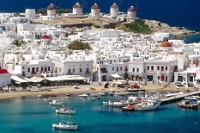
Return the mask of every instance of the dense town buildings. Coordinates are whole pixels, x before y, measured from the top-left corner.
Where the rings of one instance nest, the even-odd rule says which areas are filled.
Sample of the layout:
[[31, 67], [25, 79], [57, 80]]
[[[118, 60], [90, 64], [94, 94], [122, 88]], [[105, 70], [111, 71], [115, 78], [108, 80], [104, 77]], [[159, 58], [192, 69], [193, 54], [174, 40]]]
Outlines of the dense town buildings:
[[[125, 32], [121, 30], [112, 29], [104, 29], [100, 30], [92, 29], [79, 31], [67, 36], [66, 35], [67, 33], [71, 33], [72, 29], [68, 27], [66, 28], [62, 28], [54, 25], [32, 24], [30, 19], [39, 19], [50, 20], [55, 19], [59, 16], [56, 13], [56, 7], [51, 3], [47, 8], [47, 15], [36, 18], [35, 11], [34, 9], [26, 9], [25, 16], [16, 17], [11, 13], [0, 13], [0, 23], [0, 50], [2, 54], [0, 56], [0, 88], [11, 83], [11, 79], [16, 81], [16, 76], [25, 79], [35, 77], [40, 77], [47, 78], [52, 81], [70, 80], [70, 78], [63, 77], [58, 78], [58, 76], [69, 75], [79, 75], [79, 78], [75, 77], [76, 80], [81, 79], [88, 82], [93, 81], [104, 82], [119, 79], [138, 81], [150, 81], [161, 84], [166, 85], [170, 83], [175, 83], [179, 82], [184, 85], [188, 85], [190, 83], [195, 84], [199, 83], [200, 77], [200, 64], [199, 66], [200, 56], [199, 43], [187, 44], [181, 40], [172, 40], [172, 33], [160, 33], [160, 32], [149, 35], [138, 34], [130, 32]], [[110, 8], [110, 15], [101, 16], [100, 10], [100, 6], [95, 3], [91, 8], [91, 13], [89, 17], [107, 17], [114, 20], [119, 20], [119, 7], [114, 3]], [[83, 50], [71, 50], [67, 48], [68, 45], [76, 40], [89, 43], [92, 49], [92, 50], [85, 49]], [[63, 17], [86, 17], [83, 12], [82, 7], [78, 2], [73, 7], [73, 12], [68, 14], [62, 14]], [[127, 18], [132, 19], [137, 19], [136, 10], [132, 5], [127, 12]], [[23, 44], [19, 47], [13, 44], [23, 42]], [[128, 77], [123, 76], [127, 73]], [[11, 77], [15, 75], [15, 79]]]

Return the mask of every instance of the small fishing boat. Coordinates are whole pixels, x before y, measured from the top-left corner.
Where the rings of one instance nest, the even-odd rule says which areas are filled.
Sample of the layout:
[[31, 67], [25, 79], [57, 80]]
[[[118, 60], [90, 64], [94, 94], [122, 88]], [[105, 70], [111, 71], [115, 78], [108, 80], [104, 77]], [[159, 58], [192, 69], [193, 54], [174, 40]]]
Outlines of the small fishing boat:
[[108, 106], [119, 107], [123, 107], [127, 105], [128, 103], [129, 105], [129, 102], [125, 100], [117, 100], [113, 102], [110, 101], [106, 102], [103, 101], [103, 105]]
[[52, 100], [52, 101], [48, 103], [51, 105], [56, 105], [54, 106], [58, 105], [62, 105], [63, 103], [64, 102], [60, 102], [57, 100]]
[[87, 98], [89, 96], [86, 94], [80, 94], [82, 95], [78, 95], [78, 97]]
[[38, 98], [42, 98], [44, 96], [40, 95], [37, 95]]
[[60, 124], [52, 124], [52, 127], [57, 129], [64, 130], [77, 130], [78, 126], [78, 125], [70, 120], [70, 115], [68, 118], [68, 121], [62, 121], [58, 123]]
[[56, 97], [58, 95], [54, 94], [49, 95], [52, 97]]
[[183, 98], [187, 99], [185, 100], [190, 100], [194, 101], [200, 98], [199, 96], [187, 96]]
[[177, 106], [183, 108], [194, 109], [198, 109], [198, 104], [191, 103], [189, 100], [182, 100], [181, 102], [177, 103]]
[[46, 97], [42, 100], [47, 101], [52, 101], [52, 99], [48, 97]]
[[106, 96], [106, 93], [104, 92], [98, 92], [97, 94], [100, 96]]
[[59, 109], [56, 110], [57, 113], [64, 114], [75, 114], [76, 110], [72, 108], [70, 108], [70, 102], [68, 99], [68, 107], [64, 106], [64, 105]]
[[61, 107], [61, 108], [56, 110], [57, 113], [64, 114], [75, 114], [76, 110], [68, 107]]
[[148, 101], [142, 102], [138, 104], [137, 103], [134, 107], [134, 110], [141, 111], [148, 111], [158, 109], [161, 103], [162, 102], [157, 101], [159, 100], [155, 101], [150, 101], [152, 100]]
[[129, 111], [134, 110], [134, 104], [130, 104], [130, 105], [123, 107], [122, 106], [122, 110], [131, 110]]

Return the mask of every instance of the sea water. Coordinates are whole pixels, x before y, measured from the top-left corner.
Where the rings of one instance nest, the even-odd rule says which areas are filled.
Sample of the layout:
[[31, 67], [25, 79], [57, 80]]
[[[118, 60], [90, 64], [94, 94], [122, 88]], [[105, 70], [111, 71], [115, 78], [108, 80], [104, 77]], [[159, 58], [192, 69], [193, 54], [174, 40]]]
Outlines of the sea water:
[[[76, 115], [71, 115], [71, 119], [78, 124], [78, 130], [73, 132], [80, 133], [146, 133], [200, 133], [200, 110], [183, 109], [177, 107], [176, 103], [172, 103], [160, 106], [159, 110], [141, 112], [137, 111], [122, 111], [122, 109], [118, 107], [111, 107], [103, 106], [102, 102], [110, 100], [112, 101], [120, 99], [126, 99], [126, 97], [118, 96], [101, 96], [101, 99], [97, 99], [94, 101], [89, 100], [85, 98], [80, 98], [76, 95], [70, 96], [70, 107], [76, 109]], [[52, 127], [52, 123], [58, 123], [63, 120], [67, 120], [69, 115], [63, 114], [58, 114], [54, 111], [61, 106], [52, 106], [41, 98], [33, 97], [25, 97], [23, 98], [17, 98], [2, 100], [0, 100], [1, 105], [0, 108], [0, 118], [1, 122], [0, 127], [0, 132], [3, 133], [65, 133], [73, 131], [65, 131], [54, 129]], [[56, 97], [59, 101], [63, 101], [66, 106], [68, 105], [68, 100], [64, 95]]]

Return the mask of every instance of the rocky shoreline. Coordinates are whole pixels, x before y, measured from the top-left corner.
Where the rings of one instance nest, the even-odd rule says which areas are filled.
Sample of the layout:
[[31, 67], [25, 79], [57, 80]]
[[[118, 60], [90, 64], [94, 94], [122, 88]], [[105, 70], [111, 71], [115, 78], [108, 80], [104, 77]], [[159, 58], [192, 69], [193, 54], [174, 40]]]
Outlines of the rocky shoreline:
[[199, 32], [192, 30], [187, 29], [183, 27], [172, 27], [165, 23], [162, 23], [158, 21], [152, 20], [146, 20], [145, 18], [145, 24], [149, 26], [150, 29], [154, 32], [164, 32], [171, 33], [175, 36], [180, 36], [193, 35], [200, 34], [200, 32]]

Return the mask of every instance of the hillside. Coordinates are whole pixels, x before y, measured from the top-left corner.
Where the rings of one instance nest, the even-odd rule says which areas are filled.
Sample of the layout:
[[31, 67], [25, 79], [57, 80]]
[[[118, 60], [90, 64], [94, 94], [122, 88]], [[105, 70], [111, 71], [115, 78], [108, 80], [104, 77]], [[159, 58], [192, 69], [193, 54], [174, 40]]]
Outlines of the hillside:
[[120, 24], [118, 24], [116, 28], [122, 30], [123, 30], [127, 32], [133, 32], [137, 33], [150, 34], [153, 32], [149, 27], [150, 26], [146, 25], [144, 20], [142, 20], [138, 19], [138, 20], [133, 21]]

